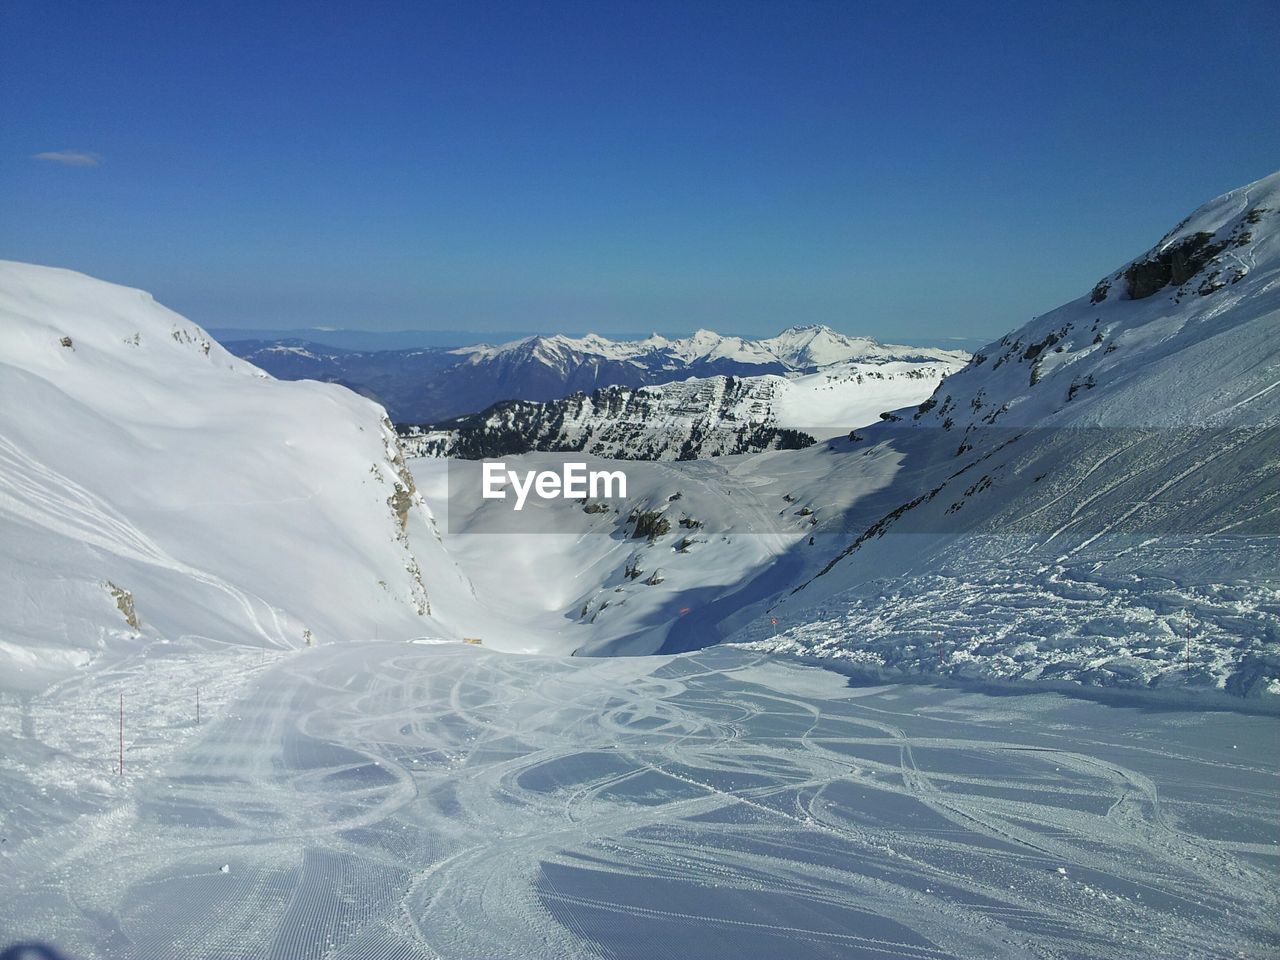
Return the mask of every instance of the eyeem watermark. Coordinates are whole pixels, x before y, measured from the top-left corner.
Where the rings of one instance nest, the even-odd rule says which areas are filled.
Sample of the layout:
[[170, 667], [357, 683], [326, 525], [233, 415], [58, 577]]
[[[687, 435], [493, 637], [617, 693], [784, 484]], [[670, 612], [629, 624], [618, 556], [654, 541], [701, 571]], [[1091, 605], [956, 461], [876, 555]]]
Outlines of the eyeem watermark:
[[516, 471], [507, 469], [504, 461], [482, 463], [482, 498], [487, 499], [507, 499], [506, 487], [510, 486], [515, 494], [514, 511], [521, 511], [531, 490], [541, 499], [626, 498], [626, 474], [621, 470], [589, 470], [585, 462], [565, 462], [558, 472], [553, 470], [536, 470]]
[[[595, 535], [635, 539], [639, 520], [677, 550], [697, 551], [699, 542], [714, 536], [758, 534], [800, 536], [807, 551], [809, 537], [833, 536], [842, 548], [882, 535], [989, 535], [1060, 539], [1075, 530], [1083, 541], [1105, 528], [1109, 536], [1251, 538], [1243, 549], [1274, 550], [1274, 544], [1260, 539], [1280, 537], [1280, 514], [1264, 507], [1280, 500], [1280, 474], [1268, 468], [1280, 443], [1280, 426], [1091, 428], [1072, 429], [986, 426], [957, 434], [944, 428], [911, 428], [909, 434], [919, 477], [881, 497], [878, 467], [864, 465], [863, 455], [883, 440], [907, 435], [891, 424], [822, 440], [809, 449], [715, 459], [646, 461], [605, 459], [588, 450], [495, 452], [487, 459], [446, 461], [444, 491], [424, 465], [419, 485], [426, 497], [443, 491], [444, 500], [428, 499], [443, 531], [450, 534]], [[1114, 495], [1100, 498], [1074, 515], [1070, 492], [1099, 462], [1110, 458], [1125, 464], [1126, 479]], [[1170, 489], [1169, 462], [1203, 460], [1204, 451], [1228, 451], [1241, 469], [1228, 480], [1210, 470], [1185, 473]], [[1227, 489], [1231, 495], [1211, 511], [1197, 506], [1211, 490]]]

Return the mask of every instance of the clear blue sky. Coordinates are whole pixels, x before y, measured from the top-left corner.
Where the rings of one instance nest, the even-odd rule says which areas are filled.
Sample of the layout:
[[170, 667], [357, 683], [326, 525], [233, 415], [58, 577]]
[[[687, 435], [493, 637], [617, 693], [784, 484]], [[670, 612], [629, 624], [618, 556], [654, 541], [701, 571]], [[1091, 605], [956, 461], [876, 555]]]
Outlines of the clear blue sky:
[[1280, 3], [1264, 2], [1047, 4], [727, 2], [559, 3], [69, 3], [4, 0], [0, 12], [0, 257], [66, 266], [143, 288], [207, 326], [593, 330], [771, 332], [795, 322], [819, 322], [888, 339], [995, 336], [1083, 292], [1100, 276], [1147, 247], [1198, 203], [1280, 167]]

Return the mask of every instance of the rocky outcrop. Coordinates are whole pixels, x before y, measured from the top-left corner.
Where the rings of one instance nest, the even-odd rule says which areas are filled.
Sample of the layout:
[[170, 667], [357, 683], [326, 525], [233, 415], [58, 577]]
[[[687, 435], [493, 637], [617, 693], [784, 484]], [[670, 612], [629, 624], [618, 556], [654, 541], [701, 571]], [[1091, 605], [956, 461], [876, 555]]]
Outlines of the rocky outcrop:
[[430, 432], [405, 427], [401, 436], [413, 455], [481, 459], [514, 455], [532, 451], [582, 452], [599, 457], [634, 460], [683, 460], [783, 449], [800, 449], [815, 442], [811, 435], [776, 425], [771, 404], [778, 381], [768, 378], [716, 377], [635, 389], [624, 386], [607, 387], [548, 402], [508, 401]]
[[1199, 232], [1167, 247], [1148, 259], [1133, 262], [1124, 272], [1129, 298], [1135, 300], [1149, 297], [1170, 284], [1179, 286], [1197, 274], [1228, 245], [1226, 241], [1214, 242], [1212, 233]]
[[1253, 233], [1247, 227], [1260, 223], [1269, 209], [1255, 206], [1234, 222], [1230, 227], [1217, 233], [1198, 231], [1170, 241], [1177, 231], [1172, 232], [1153, 251], [1131, 263], [1121, 272], [1098, 282], [1089, 298], [1092, 305], [1106, 301], [1113, 285], [1122, 280], [1129, 300], [1143, 300], [1168, 287], [1180, 288], [1202, 273], [1207, 274], [1196, 288], [1197, 293], [1206, 296], [1243, 277], [1244, 269], [1229, 269], [1229, 265], [1223, 263], [1223, 255], [1232, 249], [1246, 246], [1253, 242]]
[[406, 531], [410, 510], [419, 500], [414, 480], [405, 460], [404, 452], [395, 429], [388, 418], [384, 418], [382, 422], [386, 442], [388, 461], [394, 474], [393, 489], [387, 500], [388, 504], [397, 517], [401, 531]]
[[650, 542], [666, 534], [670, 531], [670, 521], [658, 511], [646, 511], [633, 514], [629, 519], [635, 522], [633, 538], [647, 538]]
[[127, 590], [123, 589], [108, 581], [106, 585], [116, 604], [117, 608], [123, 616], [127, 624], [135, 631], [140, 630], [140, 622], [137, 615], [132, 594]]
[[386, 501], [398, 524], [396, 537], [404, 551], [404, 568], [410, 579], [410, 588], [415, 609], [419, 615], [430, 615], [431, 609], [419, 563], [409, 547], [408, 524], [413, 509], [421, 505], [421, 498], [417, 491], [413, 476], [407, 465], [404, 452], [395, 429], [389, 419], [385, 417], [381, 420], [386, 456], [385, 464], [373, 464], [369, 473], [380, 482], [388, 482], [382, 470], [389, 467], [391, 475], [390, 482], [392, 489]]

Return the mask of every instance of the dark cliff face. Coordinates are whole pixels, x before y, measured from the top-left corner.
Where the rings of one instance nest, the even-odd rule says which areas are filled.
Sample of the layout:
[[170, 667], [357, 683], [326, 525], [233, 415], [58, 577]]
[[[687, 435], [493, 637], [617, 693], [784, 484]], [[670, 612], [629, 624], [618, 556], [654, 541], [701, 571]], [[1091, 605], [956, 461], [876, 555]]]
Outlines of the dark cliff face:
[[1253, 240], [1252, 228], [1270, 212], [1267, 208], [1254, 206], [1228, 226], [1216, 233], [1197, 231], [1165, 246], [1159, 246], [1118, 273], [1099, 281], [1090, 297], [1091, 304], [1100, 304], [1107, 300], [1116, 284], [1123, 280], [1122, 289], [1130, 300], [1146, 299], [1167, 288], [1174, 288], [1179, 296], [1182, 288], [1199, 275], [1205, 274], [1200, 283], [1189, 288], [1203, 297], [1242, 278], [1246, 272], [1225, 262], [1223, 255], [1234, 248], [1247, 247]]
[[1170, 285], [1179, 286], [1200, 272], [1210, 260], [1228, 246], [1226, 241], [1213, 242], [1212, 234], [1199, 232], [1144, 260], [1134, 262], [1126, 269], [1124, 274], [1130, 299], [1143, 299]]
[[[781, 449], [797, 449], [814, 443], [813, 436], [774, 425], [767, 403], [770, 382], [728, 377], [710, 379], [693, 384], [673, 384], [660, 388], [607, 387], [547, 402], [505, 401], [477, 414], [442, 425], [450, 431], [447, 438], [427, 444], [420, 452], [469, 459], [480, 459], [536, 451], [581, 452], [614, 459], [651, 460], [682, 460]], [[747, 414], [755, 400], [760, 408]]]

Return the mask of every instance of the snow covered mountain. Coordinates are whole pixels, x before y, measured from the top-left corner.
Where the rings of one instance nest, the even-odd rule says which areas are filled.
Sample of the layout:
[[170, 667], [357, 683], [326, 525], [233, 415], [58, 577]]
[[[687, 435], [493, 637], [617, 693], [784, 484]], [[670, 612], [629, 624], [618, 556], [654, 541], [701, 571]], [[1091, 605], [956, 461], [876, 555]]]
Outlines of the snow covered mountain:
[[[630, 460], [685, 460], [800, 447], [874, 423], [882, 412], [924, 400], [944, 375], [963, 366], [960, 357], [927, 362], [897, 360], [837, 362], [808, 375], [697, 378], [641, 388], [608, 387], [547, 402], [507, 401], [434, 431], [403, 430], [402, 440], [409, 455], [484, 458], [531, 451], [582, 451], [596, 457]], [[816, 355], [806, 343], [791, 354], [799, 358]]]
[[279, 382], [226, 352], [198, 327], [142, 293], [61, 270], [0, 261], [0, 671], [6, 688], [32, 689], [108, 650], [139, 649], [151, 643], [244, 644], [284, 649], [341, 639], [438, 634], [428, 590], [431, 570], [449, 568], [383, 411], [368, 401], [330, 384]]
[[[574, 624], [563, 636], [584, 654], [674, 652], [724, 641], [835, 659], [879, 675], [1049, 681], [1260, 697], [1280, 693], [1280, 200], [1279, 174], [1209, 202], [1153, 248], [1074, 301], [991, 344], [920, 402], [874, 425], [798, 450], [627, 465], [630, 496], [613, 510], [564, 501], [551, 507], [559, 535], [523, 536], [450, 497], [445, 541], [482, 594], [508, 594]], [[440, 464], [410, 461], [429, 500], [444, 509]], [[552, 464], [551, 453], [506, 458], [514, 465]]]
[[1089, 294], [1039, 317], [984, 349], [915, 410], [870, 429], [831, 473], [846, 485], [866, 489], [842, 512], [841, 525], [853, 534], [838, 553], [769, 607], [784, 626], [778, 637], [738, 617], [735, 636], [773, 648], [841, 657], [894, 670], [1141, 686], [1217, 688], [1240, 694], [1280, 693], [1280, 213], [1280, 173], [1202, 205], [1150, 250], [1100, 281]]
[[636, 388], [695, 377], [806, 374], [838, 362], [947, 364], [969, 356], [959, 351], [880, 344], [867, 338], [845, 336], [823, 326], [790, 328], [777, 336], [757, 341], [700, 330], [688, 338], [670, 339], [655, 334], [642, 340], [616, 341], [595, 335], [576, 338], [560, 335], [531, 337], [499, 345], [481, 345], [449, 350], [350, 351], [299, 341], [233, 341], [227, 348], [278, 377], [338, 382], [383, 403], [397, 423], [430, 424], [483, 410], [502, 400], [548, 401], [609, 386]]
[[[842, 659], [878, 671], [1270, 694], [1280, 692], [1280, 437], [1280, 237], [1280, 174], [1207, 203], [1153, 248], [1072, 301], [983, 349], [924, 399], [848, 436], [846, 429], [805, 449], [626, 465], [633, 480], [625, 503], [549, 503], [552, 533], [520, 534], [451, 495], [445, 462], [414, 460], [415, 483], [442, 518], [438, 544], [378, 408], [331, 385], [278, 383], [223, 352], [198, 329], [140, 294], [60, 271], [6, 264], [3, 273], [3, 577], [0, 624], [6, 660], [34, 676], [81, 662], [110, 638], [236, 638], [285, 647], [316, 639], [468, 634], [504, 650], [609, 654], [683, 650], [726, 640]], [[772, 410], [765, 429], [792, 429], [820, 408], [821, 387], [846, 421], [848, 376], [925, 361], [924, 356], [837, 361], [810, 375], [704, 378], [655, 390], [614, 390], [539, 409], [535, 436], [632, 456], [639, 435], [657, 457], [735, 450], [734, 427], [716, 436], [714, 419]], [[669, 362], [763, 352], [792, 365], [828, 360], [832, 335], [792, 330], [774, 342], [664, 341]], [[483, 348], [460, 362], [511, 361], [508, 349]], [[532, 452], [513, 458], [534, 465], [556, 455]]]

